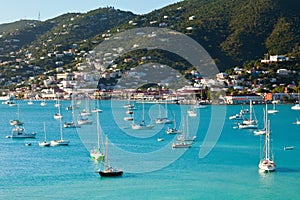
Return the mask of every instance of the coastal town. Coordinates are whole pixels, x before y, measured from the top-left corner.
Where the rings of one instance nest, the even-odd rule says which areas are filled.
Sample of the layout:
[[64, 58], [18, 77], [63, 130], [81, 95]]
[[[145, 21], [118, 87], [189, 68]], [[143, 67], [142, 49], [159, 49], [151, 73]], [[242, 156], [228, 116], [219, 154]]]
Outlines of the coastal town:
[[[47, 47], [58, 36], [71, 35], [71, 30], [79, 29], [79, 25], [72, 23], [83, 17], [79, 15], [72, 15], [60, 25], [60, 29], [48, 36], [48, 40], [43, 41], [28, 48], [20, 48], [23, 41], [13, 34], [2, 42], [6, 45], [0, 47], [0, 53], [4, 53], [0, 58], [0, 65], [1, 69], [0, 78], [1, 89], [0, 94], [2, 100], [15, 99], [29, 99], [33, 100], [50, 99], [70, 99], [72, 93], [82, 92], [82, 81], [88, 82], [93, 86], [86, 91], [92, 99], [111, 99], [111, 98], [136, 100], [141, 99], [146, 99], [150, 101], [167, 100], [173, 103], [184, 103], [199, 102], [207, 104], [242, 104], [247, 103], [251, 100], [258, 104], [266, 102], [294, 103], [299, 100], [300, 83], [299, 58], [294, 56], [270, 54], [261, 55], [261, 59], [252, 61], [242, 66], [227, 67], [227, 69], [218, 73], [213, 77], [207, 77], [201, 74], [193, 67], [180, 66], [186, 70], [181, 72], [183, 76], [187, 78], [187, 84], [175, 90], [169, 87], [169, 81], [157, 82], [156, 85], [151, 85], [149, 80], [144, 80], [144, 85], [148, 84], [148, 88], [131, 88], [121, 89], [115, 86], [118, 81], [124, 74], [133, 72], [135, 66], [145, 63], [158, 62], [150, 56], [130, 56], [117, 58], [129, 69], [125, 69], [114, 63], [114, 58], [118, 57], [124, 48], [120, 46], [114, 49], [114, 53], [104, 52], [102, 63], [109, 63], [108, 68], [101, 65], [97, 68], [96, 75], [92, 75], [87, 72], [90, 64], [99, 65], [99, 60], [88, 60], [89, 55], [93, 55], [95, 52], [82, 47], [81, 43], [76, 43], [65, 45], [55, 43], [55, 50], [45, 50], [41, 45]], [[91, 41], [92, 44], [97, 44], [101, 41], [110, 40], [116, 32], [123, 31], [118, 28], [113, 31], [109, 29], [102, 33], [98, 41]], [[191, 15], [184, 19], [191, 23], [195, 23], [197, 16]], [[126, 22], [130, 26], [137, 26], [138, 22], [131, 20]], [[161, 17], [163, 21], [170, 20], [170, 16], [165, 15]], [[5, 38], [7, 33], [0, 33], [0, 39]], [[141, 78], [142, 73], [134, 72], [136, 77]], [[33, 22], [28, 25], [32, 27], [37, 26], [37, 22]], [[182, 9], [177, 8], [173, 11], [178, 14]], [[149, 21], [151, 26], [159, 21]], [[153, 32], [149, 37], [157, 37]], [[111, 8], [106, 9], [110, 11], [118, 12]], [[187, 31], [194, 30], [188, 26]], [[51, 68], [44, 67], [50, 63]], [[167, 28], [171, 24], [164, 23]], [[140, 45], [136, 44], [132, 48], [136, 48]], [[125, 13], [119, 13], [120, 17]], [[54, 20], [49, 24], [55, 24]], [[102, 21], [108, 18], [101, 18]], [[158, 23], [160, 28], [162, 23]]]
[[[154, 102], [158, 102], [161, 100], [166, 100], [170, 103], [174, 103], [189, 104], [193, 103], [204, 104], [248, 104], [250, 100], [255, 103], [259, 104], [267, 102], [286, 103], [293, 103], [298, 101], [300, 95], [297, 92], [299, 85], [293, 84], [286, 84], [278, 82], [274, 77], [268, 79], [264, 76], [263, 80], [272, 84], [274, 88], [278, 86], [284, 88], [284, 92], [274, 92], [266, 90], [263, 93], [264, 84], [256, 84], [245, 80], [245, 74], [269, 74], [269, 71], [257, 70], [248, 70], [237, 67], [233, 68], [230, 74], [223, 72], [218, 73], [214, 78], [203, 77], [195, 70], [190, 71], [191, 80], [190, 84], [176, 90], [172, 90], [167, 87], [168, 83], [159, 83], [146, 89], [136, 88], [131, 88], [122, 90], [115, 88], [113, 84], [102, 84], [104, 83], [119, 79], [122, 75], [121, 71], [115, 68], [103, 69], [99, 70], [98, 80], [93, 80], [84, 72], [85, 66], [81, 62], [77, 66], [78, 71], [73, 71], [67, 70], [62, 67], [58, 67], [54, 71], [44, 72], [44, 80], [37, 82], [35, 77], [29, 77], [26, 86], [21, 87], [26, 81], [17, 82], [23, 77], [12, 77], [10, 81], [18, 86], [15, 90], [1, 89], [1, 100], [24, 99], [36, 100], [51, 99], [70, 99], [72, 94], [78, 92], [87, 92], [91, 99], [121, 99], [140, 100], [142, 99]], [[267, 59], [260, 60], [263, 64], [289, 62], [289, 58], [282, 55], [274, 55]], [[300, 72], [280, 68], [276, 72], [276, 77], [300, 76]], [[87, 89], [80, 89], [79, 80], [83, 79], [94, 82], [95, 87]], [[65, 51], [63, 54], [53, 54], [56, 56], [68, 56]], [[20, 68], [20, 66], [15, 66], [15, 69]]]

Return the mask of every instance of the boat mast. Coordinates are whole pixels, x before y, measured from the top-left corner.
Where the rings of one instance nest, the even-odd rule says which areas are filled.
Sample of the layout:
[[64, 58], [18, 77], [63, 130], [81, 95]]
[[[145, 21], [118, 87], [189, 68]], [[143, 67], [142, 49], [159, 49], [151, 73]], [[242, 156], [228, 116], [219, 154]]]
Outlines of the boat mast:
[[252, 120], [252, 100], [250, 100], [250, 117], [249, 121], [251, 124]]
[[62, 126], [62, 119], [60, 117], [60, 139], [63, 140]]
[[100, 132], [99, 119], [99, 114], [100, 113], [96, 112], [97, 116], [97, 135], [98, 139], [97, 137], [98, 141], [97, 140], [98, 143], [98, 149], [100, 152]]
[[106, 135], [106, 145], [105, 158], [105, 166], [106, 164], [105, 168], [108, 168], [109, 167], [108, 158], [108, 139]]
[[45, 121], [44, 124], [44, 141], [46, 141], [46, 130]]
[[265, 159], [267, 160], [271, 159], [269, 157], [271, 156], [269, 156], [270, 154], [270, 122], [268, 119], [267, 126], [266, 134], [265, 143], [266, 147], [265, 152]]

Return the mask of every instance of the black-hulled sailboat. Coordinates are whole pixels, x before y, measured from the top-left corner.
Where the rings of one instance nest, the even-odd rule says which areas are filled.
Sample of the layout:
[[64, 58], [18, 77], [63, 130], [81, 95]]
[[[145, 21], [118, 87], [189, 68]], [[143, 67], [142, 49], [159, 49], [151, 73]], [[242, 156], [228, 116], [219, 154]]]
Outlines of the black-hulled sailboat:
[[123, 170], [118, 169], [114, 168], [109, 165], [108, 154], [108, 139], [106, 136], [106, 146], [105, 159], [105, 163], [104, 170], [99, 170], [98, 172], [101, 177], [113, 177], [122, 176], [123, 172]]

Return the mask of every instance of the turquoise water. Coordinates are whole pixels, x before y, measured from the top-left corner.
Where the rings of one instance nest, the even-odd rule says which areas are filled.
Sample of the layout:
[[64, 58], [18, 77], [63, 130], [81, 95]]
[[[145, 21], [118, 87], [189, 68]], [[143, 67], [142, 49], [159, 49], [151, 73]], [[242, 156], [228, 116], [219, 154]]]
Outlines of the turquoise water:
[[[197, 110], [199, 118], [188, 120], [190, 132], [197, 134], [197, 139], [191, 148], [185, 151], [180, 149], [170, 149], [173, 137], [164, 133], [166, 126], [156, 126], [153, 131], [135, 132], [129, 129], [129, 123], [122, 120], [125, 115], [124, 102], [114, 102], [112, 107], [109, 101], [101, 101], [101, 108], [104, 112], [100, 114], [103, 133], [107, 133], [110, 143], [110, 158], [112, 165], [124, 169], [124, 176], [117, 178], [101, 178], [95, 171], [99, 168], [98, 164], [90, 160], [88, 149], [95, 145], [95, 138], [91, 133], [93, 128], [84, 127], [80, 129], [63, 129], [64, 138], [71, 141], [69, 146], [42, 148], [38, 146], [38, 141], [43, 140], [43, 123], [46, 122], [46, 127], [48, 140], [59, 139], [59, 121], [54, 119], [53, 114], [58, 111], [54, 106], [55, 101], [48, 101], [46, 107], [41, 107], [37, 101], [32, 105], [27, 105], [27, 101], [17, 101], [20, 105], [20, 119], [25, 122], [25, 127], [28, 132], [38, 132], [36, 139], [8, 139], [4, 137], [10, 134], [11, 128], [8, 121], [17, 117], [17, 107], [11, 107], [0, 104], [0, 124], [1, 128], [0, 137], [0, 199], [137, 199], [265, 199], [267, 195], [269, 199], [300, 199], [300, 125], [293, 124], [300, 112], [290, 110], [291, 105], [278, 105], [279, 114], [269, 115], [271, 122], [273, 151], [277, 165], [277, 172], [267, 174], [259, 174], [257, 165], [259, 161], [261, 138], [253, 135], [252, 130], [245, 130], [233, 129], [235, 123], [227, 118], [247, 106], [226, 106], [226, 117], [221, 135], [211, 152], [203, 158], [199, 159], [199, 152], [204, 138], [208, 129], [212, 110], [210, 106], [206, 109]], [[168, 105], [169, 113], [175, 115], [178, 128], [182, 125], [185, 118], [180, 112], [185, 113], [188, 106]], [[146, 122], [157, 115], [158, 105], [145, 104]], [[66, 111], [65, 107], [69, 105], [70, 101], [62, 101], [62, 107], [63, 121], [71, 121], [72, 115], [70, 111]], [[259, 120], [263, 119], [263, 106], [255, 104], [254, 109]], [[135, 115], [136, 120], [142, 118], [140, 103]], [[284, 151], [283, 146], [295, 146], [293, 151]], [[165, 141], [157, 142], [157, 137], [163, 137]], [[25, 142], [31, 142], [32, 146], [24, 146]]]

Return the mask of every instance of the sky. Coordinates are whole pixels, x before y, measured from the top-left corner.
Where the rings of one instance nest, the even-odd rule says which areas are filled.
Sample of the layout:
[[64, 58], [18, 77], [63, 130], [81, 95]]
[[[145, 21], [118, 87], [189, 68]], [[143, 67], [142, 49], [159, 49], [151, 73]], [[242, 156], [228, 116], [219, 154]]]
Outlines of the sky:
[[130, 11], [136, 14], [145, 14], [173, 3], [179, 2], [181, 0], [0, 0], [0, 24], [12, 22], [17, 21], [23, 19], [33, 19], [38, 20], [39, 16], [42, 21], [56, 17], [62, 14], [73, 12], [79, 12], [84, 13], [101, 7], [105, 7], [109, 6], [118, 9], [126, 11]]

